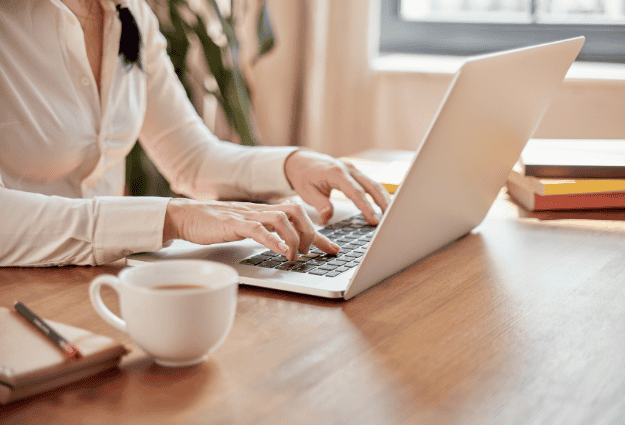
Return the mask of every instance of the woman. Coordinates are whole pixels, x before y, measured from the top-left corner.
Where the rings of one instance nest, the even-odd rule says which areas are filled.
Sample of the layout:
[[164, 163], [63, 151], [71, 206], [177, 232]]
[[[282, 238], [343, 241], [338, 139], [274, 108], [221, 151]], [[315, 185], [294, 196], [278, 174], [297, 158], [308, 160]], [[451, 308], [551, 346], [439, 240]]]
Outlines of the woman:
[[[340, 248], [315, 231], [311, 221], [301, 206], [286, 203], [274, 205], [231, 202], [235, 199], [263, 200], [296, 193], [317, 209], [325, 222], [333, 215], [328, 193], [335, 187], [352, 199], [371, 224], [379, 222], [364, 193], [369, 193], [384, 212], [390, 200], [383, 187], [329, 156], [290, 147], [245, 147], [217, 140], [196, 114], [174, 72], [166, 52], [166, 42], [158, 29], [158, 21], [144, 0], [3, 0], [0, 4], [0, 176], [0, 266], [39, 266], [106, 263], [135, 252], [160, 250], [166, 241], [179, 237], [202, 245], [250, 238], [293, 260], [314, 245], [326, 252], [336, 253]], [[123, 197], [125, 158], [137, 138], [175, 191], [197, 200], [177, 198]], [[222, 201], [201, 201], [215, 196]]]

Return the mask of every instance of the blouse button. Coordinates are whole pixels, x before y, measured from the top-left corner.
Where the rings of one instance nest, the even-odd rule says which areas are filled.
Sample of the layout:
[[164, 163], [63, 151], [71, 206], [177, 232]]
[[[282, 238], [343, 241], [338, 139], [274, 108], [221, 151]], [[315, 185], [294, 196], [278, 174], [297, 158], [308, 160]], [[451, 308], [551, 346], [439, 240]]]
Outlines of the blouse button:
[[89, 78], [85, 76], [80, 79], [81, 84], [84, 86], [88, 86], [90, 83], [90, 82]]

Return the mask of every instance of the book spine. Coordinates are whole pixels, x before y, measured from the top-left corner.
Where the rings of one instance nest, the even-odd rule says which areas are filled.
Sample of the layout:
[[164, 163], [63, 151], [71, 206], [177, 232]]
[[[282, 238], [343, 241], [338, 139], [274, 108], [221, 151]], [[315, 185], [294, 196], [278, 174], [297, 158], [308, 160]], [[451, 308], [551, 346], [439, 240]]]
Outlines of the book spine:
[[598, 193], [580, 194], [546, 195], [539, 195], [531, 192], [509, 181], [507, 185], [509, 195], [527, 209], [531, 211], [559, 210], [604, 209], [608, 209], [625, 208], [625, 192]]
[[597, 179], [603, 178], [608, 179], [618, 179], [625, 178], [625, 168], [616, 166], [592, 166], [572, 165], [566, 166], [539, 164], [530, 164], [524, 163], [524, 172], [525, 176], [541, 178], [576, 179], [586, 178]]
[[611, 192], [620, 192], [625, 191], [625, 179], [562, 179], [540, 178], [522, 175], [518, 170], [513, 169], [508, 176], [508, 180], [516, 184], [524, 187], [539, 195], [572, 194], [590, 193]]
[[535, 195], [535, 210], [560, 210], [583, 209], [606, 209], [625, 208], [625, 192], [617, 192], [613, 193], [574, 194], [566, 195]]

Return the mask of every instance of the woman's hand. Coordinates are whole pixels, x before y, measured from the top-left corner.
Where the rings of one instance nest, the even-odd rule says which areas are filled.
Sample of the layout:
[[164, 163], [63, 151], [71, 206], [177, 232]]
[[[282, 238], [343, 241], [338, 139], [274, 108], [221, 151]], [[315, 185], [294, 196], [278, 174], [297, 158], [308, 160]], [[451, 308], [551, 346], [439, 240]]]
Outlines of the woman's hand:
[[291, 185], [303, 200], [317, 209], [323, 222], [327, 222], [333, 215], [333, 206], [329, 199], [332, 188], [343, 192], [362, 212], [365, 219], [372, 225], [377, 225], [379, 220], [372, 206], [366, 196], [367, 192], [371, 196], [377, 205], [385, 212], [390, 202], [390, 196], [383, 186], [367, 177], [351, 164], [347, 164], [330, 156], [311, 151], [299, 150], [291, 154], [285, 162], [285, 173]]
[[197, 201], [180, 198], [170, 199], [167, 207], [163, 237], [164, 242], [176, 238], [204, 245], [241, 240], [250, 238], [277, 253], [284, 255], [290, 260], [295, 260], [299, 254], [305, 254], [313, 244], [324, 252], [336, 254], [341, 248], [314, 230], [314, 225], [301, 205], [290, 203], [271, 205], [237, 202]]

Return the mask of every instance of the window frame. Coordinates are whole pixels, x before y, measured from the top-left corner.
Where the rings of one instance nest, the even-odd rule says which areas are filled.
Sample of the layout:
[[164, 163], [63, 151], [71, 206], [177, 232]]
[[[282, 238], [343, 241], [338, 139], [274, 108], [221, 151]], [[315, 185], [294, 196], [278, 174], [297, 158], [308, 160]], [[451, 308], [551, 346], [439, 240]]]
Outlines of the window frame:
[[538, 24], [538, 23], [511, 24], [409, 21], [402, 19], [400, 13], [400, 0], [380, 0], [380, 32], [379, 49], [381, 53], [409, 53], [466, 56], [521, 47], [575, 37], [582, 35], [586, 37], [586, 42], [578, 57], [581, 61], [625, 63], [625, 25]]

